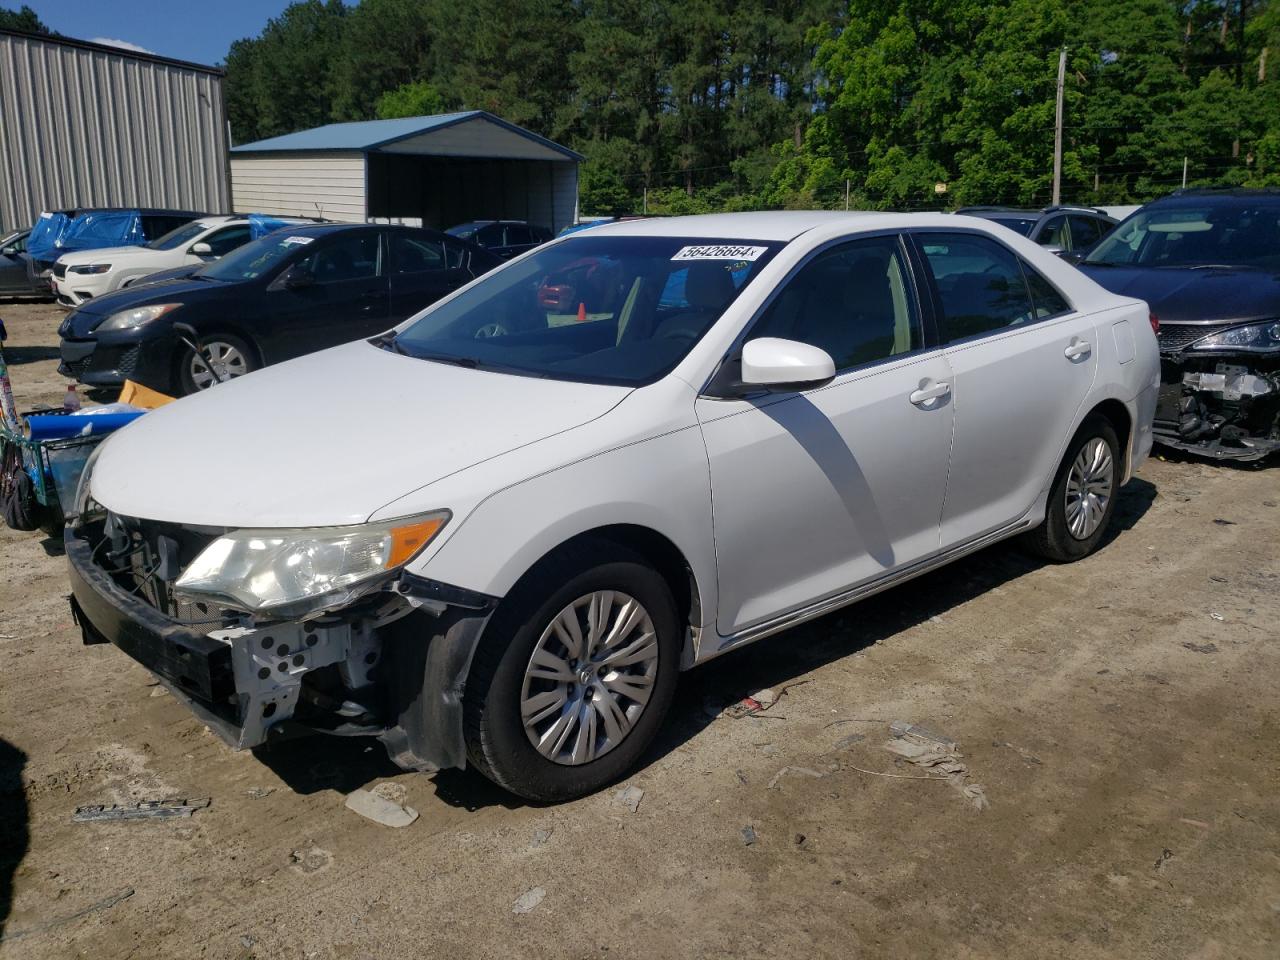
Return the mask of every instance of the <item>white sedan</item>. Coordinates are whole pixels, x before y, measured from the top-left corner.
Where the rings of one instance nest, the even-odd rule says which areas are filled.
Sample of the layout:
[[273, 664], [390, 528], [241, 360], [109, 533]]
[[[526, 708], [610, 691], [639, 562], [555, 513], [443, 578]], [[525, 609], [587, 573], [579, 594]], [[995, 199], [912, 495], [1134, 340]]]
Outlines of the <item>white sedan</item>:
[[[219, 215], [193, 220], [142, 246], [125, 246], [78, 251], [61, 255], [55, 263], [52, 272], [54, 292], [60, 305], [75, 307], [90, 299], [121, 289], [151, 274], [180, 267], [205, 263], [218, 258], [248, 242], [256, 236], [250, 218], [238, 215]], [[308, 222], [295, 218], [271, 218], [268, 229], [277, 224]]]
[[1155, 335], [1145, 303], [1111, 294], [1032, 242], [987, 221], [956, 216], [787, 212], [644, 220], [599, 227], [546, 244], [473, 282], [390, 332], [263, 370], [153, 412], [106, 441], [87, 470], [67, 539], [75, 615], [89, 642], [112, 642], [145, 665], [235, 747], [252, 747], [290, 726], [380, 736], [396, 763], [411, 769], [471, 766], [515, 793], [539, 801], [576, 797], [617, 779], [643, 757], [675, 695], [677, 673], [1016, 535], [1052, 562], [1078, 561], [1105, 543], [1119, 490], [1148, 453], [1159, 372]]

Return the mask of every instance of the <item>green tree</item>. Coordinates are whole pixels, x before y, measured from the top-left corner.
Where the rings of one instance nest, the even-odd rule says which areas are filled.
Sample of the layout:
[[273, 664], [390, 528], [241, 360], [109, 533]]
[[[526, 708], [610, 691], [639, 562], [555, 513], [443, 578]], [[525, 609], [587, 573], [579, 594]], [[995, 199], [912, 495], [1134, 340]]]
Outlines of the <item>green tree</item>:
[[25, 31], [31, 33], [51, 34], [52, 32], [39, 18], [36, 12], [25, 4], [16, 10], [0, 8], [0, 28]]
[[405, 84], [384, 93], [377, 99], [375, 106], [376, 117], [382, 119], [423, 116], [438, 114], [445, 110], [444, 101], [438, 90], [428, 80]]

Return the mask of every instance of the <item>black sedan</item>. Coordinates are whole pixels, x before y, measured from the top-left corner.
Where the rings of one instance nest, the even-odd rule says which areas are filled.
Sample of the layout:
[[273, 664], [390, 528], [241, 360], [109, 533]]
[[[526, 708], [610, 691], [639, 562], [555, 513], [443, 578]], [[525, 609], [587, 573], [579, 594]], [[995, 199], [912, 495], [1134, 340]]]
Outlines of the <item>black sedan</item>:
[[26, 241], [31, 229], [28, 228], [0, 237], [0, 296], [9, 297], [14, 296], [47, 298], [51, 295], [47, 282], [33, 280], [27, 262]]
[[1147, 205], [1127, 219], [1077, 264], [1084, 272], [1109, 291], [1146, 300], [1155, 318], [1162, 361], [1162, 386], [1154, 426], [1154, 439], [1168, 446], [1219, 459], [1256, 460], [1280, 449], [1280, 190], [1186, 190]]
[[131, 287], [92, 300], [68, 315], [60, 328], [62, 361], [59, 372], [99, 391], [120, 386], [126, 378], [171, 395], [186, 395], [216, 383], [210, 371], [173, 332], [174, 322], [194, 326], [221, 379], [239, 376], [263, 366], [382, 332], [502, 261], [476, 246], [432, 230], [376, 225], [318, 224], [285, 228], [250, 243], [184, 277]]

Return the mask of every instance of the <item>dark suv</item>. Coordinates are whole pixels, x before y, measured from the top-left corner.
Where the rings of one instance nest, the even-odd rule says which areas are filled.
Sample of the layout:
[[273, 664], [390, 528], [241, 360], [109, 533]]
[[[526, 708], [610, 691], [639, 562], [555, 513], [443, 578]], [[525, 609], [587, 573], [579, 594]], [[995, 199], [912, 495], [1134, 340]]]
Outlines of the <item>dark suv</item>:
[[987, 219], [1014, 230], [1043, 246], [1056, 248], [1061, 251], [1082, 253], [1090, 248], [1116, 225], [1117, 221], [1099, 209], [1087, 207], [1063, 206], [1048, 206], [1040, 211], [996, 206], [978, 206], [959, 208], [955, 213]]
[[1162, 362], [1162, 386], [1153, 429], [1156, 442], [1218, 459], [1256, 460], [1280, 449], [1280, 190], [1182, 190], [1140, 208], [1078, 262], [1079, 269], [1111, 292], [1146, 300], [1159, 324], [1158, 339]]
[[477, 244], [503, 259], [508, 259], [542, 244], [552, 239], [552, 232], [546, 228], [515, 220], [489, 220], [485, 221], [473, 221], [455, 226], [444, 231], [449, 235]]

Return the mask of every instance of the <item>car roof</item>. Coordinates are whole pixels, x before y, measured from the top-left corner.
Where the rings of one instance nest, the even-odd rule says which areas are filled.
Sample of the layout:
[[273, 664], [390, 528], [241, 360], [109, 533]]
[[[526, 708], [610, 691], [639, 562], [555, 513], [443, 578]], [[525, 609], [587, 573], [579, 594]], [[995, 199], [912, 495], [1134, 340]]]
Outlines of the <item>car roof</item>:
[[1280, 203], [1280, 190], [1273, 188], [1194, 188], [1183, 190], [1179, 190], [1153, 201], [1145, 206], [1202, 205], [1207, 201], [1216, 201], [1226, 203], [1235, 203], [1265, 201], [1268, 205]]
[[925, 216], [914, 214], [888, 214], [875, 212], [811, 211], [773, 211], [712, 214], [619, 221], [592, 227], [591, 235], [689, 237], [789, 241], [814, 228], [825, 224], [848, 221], [851, 225], [888, 216], [908, 217]]

